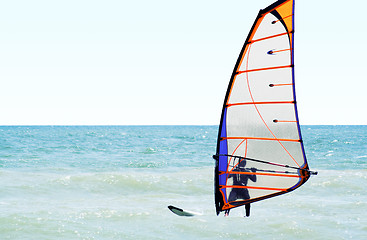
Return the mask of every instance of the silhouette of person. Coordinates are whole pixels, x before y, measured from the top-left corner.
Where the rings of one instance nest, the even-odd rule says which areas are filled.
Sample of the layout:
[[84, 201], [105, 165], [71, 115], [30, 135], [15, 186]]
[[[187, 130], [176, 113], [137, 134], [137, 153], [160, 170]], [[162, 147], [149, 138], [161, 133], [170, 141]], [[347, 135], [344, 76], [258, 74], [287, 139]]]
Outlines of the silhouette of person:
[[[256, 182], [256, 175], [246, 174], [240, 174], [236, 173], [234, 174], [230, 174], [228, 178], [233, 178], [233, 185], [236, 186], [247, 186], [248, 181], [249, 179], [254, 182]], [[233, 188], [231, 192], [230, 193], [228, 201], [245, 200], [250, 199], [249, 193], [247, 188]], [[246, 162], [243, 158], [239, 163], [233, 171], [236, 172], [256, 172], [256, 168], [246, 169], [245, 170]], [[249, 204], [245, 204], [246, 212], [246, 213], [247, 218], [250, 214], [250, 204], [248, 203]], [[227, 209], [226, 214], [228, 217], [229, 211]], [[250, 170], [252, 171], [247, 171]]]

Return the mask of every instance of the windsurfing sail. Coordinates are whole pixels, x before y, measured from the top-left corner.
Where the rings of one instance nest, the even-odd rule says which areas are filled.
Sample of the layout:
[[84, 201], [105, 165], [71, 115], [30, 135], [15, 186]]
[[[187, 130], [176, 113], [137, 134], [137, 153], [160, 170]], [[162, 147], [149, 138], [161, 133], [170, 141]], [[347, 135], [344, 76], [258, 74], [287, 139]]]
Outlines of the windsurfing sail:
[[286, 193], [298, 188], [308, 180], [311, 174], [317, 174], [309, 170], [303, 146], [297, 110], [294, 81], [294, 0], [280, 0], [260, 11], [244, 44], [232, 74], [225, 98], [220, 123], [216, 155], [213, 156], [216, 161], [215, 174], [215, 198], [217, 214], [226, 210]]

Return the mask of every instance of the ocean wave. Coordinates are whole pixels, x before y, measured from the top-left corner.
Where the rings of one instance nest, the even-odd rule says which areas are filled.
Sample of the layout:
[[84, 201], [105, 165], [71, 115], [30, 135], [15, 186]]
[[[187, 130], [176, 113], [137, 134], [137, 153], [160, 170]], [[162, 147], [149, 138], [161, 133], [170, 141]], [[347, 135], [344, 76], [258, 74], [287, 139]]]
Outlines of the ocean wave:
[[213, 168], [184, 168], [186, 169], [158, 170], [160, 171], [148, 170], [133, 170], [117, 172], [98, 172], [76, 173], [62, 169], [57, 172], [24, 172], [17, 182], [13, 181], [14, 172], [10, 170], [0, 171], [0, 176], [2, 180], [2, 189], [0, 193], [8, 195], [11, 192], [16, 195], [21, 195], [24, 197], [37, 195], [46, 197], [44, 198], [63, 196], [75, 196], [80, 195], [84, 196], [93, 195], [102, 195], [119, 197], [123, 197], [141, 195], [171, 195], [180, 194], [190, 196], [210, 193], [212, 190]]

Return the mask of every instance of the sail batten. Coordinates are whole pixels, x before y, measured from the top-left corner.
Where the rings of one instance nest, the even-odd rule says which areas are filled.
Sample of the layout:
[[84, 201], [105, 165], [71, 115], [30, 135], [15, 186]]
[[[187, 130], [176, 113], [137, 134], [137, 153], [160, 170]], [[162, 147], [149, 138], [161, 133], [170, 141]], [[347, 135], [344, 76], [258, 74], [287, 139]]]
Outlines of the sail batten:
[[234, 137], [222, 137], [220, 140], [220, 141], [227, 140], [241, 139], [246, 140], [257, 140], [274, 141], [280, 141], [295, 142], [299, 142], [302, 140], [298, 139], [290, 139], [274, 138], [269, 138], [253, 137], [238, 137], [232, 136]]
[[239, 71], [238, 70], [237, 75], [239, 74], [251, 72], [261, 71], [272, 70], [276, 69], [289, 68], [293, 67], [293, 65], [287, 65], [285, 66], [280, 66], [268, 67], [256, 69], [248, 69], [243, 71]]
[[222, 174], [230, 174], [228, 173], [235, 174], [240, 174], [257, 175], [269, 176], [280, 177], [294, 177], [298, 178], [299, 177], [297, 173], [282, 174], [278, 173], [263, 173], [255, 172], [257, 173], [243, 172], [239, 172], [229, 171], [231, 172], [219, 173]]
[[[234, 68], [228, 87], [223, 106], [217, 144], [215, 176], [215, 196], [217, 215], [222, 211], [286, 193], [295, 189], [305, 183], [313, 172], [309, 171], [308, 165], [304, 151], [297, 110], [294, 80], [294, 0], [280, 0], [260, 11], [246, 40]], [[287, 168], [292, 169], [288, 173]]]
[[254, 43], [259, 41], [263, 41], [269, 39], [278, 37], [289, 34], [293, 33], [294, 31], [290, 32], [286, 32], [270, 36], [258, 39], [255, 39], [249, 42], [246, 42], [249, 44]]
[[270, 102], [270, 101], [268, 102], [249, 102], [235, 103], [227, 104], [227, 107], [243, 105], [252, 105], [252, 104], [256, 105], [267, 104], [293, 104], [296, 102], [292, 101], [274, 101]]

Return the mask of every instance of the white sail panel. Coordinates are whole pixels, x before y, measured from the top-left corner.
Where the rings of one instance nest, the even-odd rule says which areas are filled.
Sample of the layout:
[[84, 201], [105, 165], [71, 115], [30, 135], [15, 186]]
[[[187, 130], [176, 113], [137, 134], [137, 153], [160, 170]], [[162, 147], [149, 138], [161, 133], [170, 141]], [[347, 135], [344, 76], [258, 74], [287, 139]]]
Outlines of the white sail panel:
[[[291, 104], [263, 104], [259, 105], [255, 108], [253, 104], [248, 104], [244, 105], [239, 105], [228, 107], [227, 112], [228, 121], [227, 126], [227, 136], [248, 138], [248, 137], [288, 139], [291, 140], [299, 140], [298, 129], [294, 112], [294, 106]], [[273, 122], [276, 121], [281, 121], [285, 120], [288, 122]], [[242, 126], [246, 123], [246, 127]]]
[[[286, 165], [297, 168], [303, 164], [303, 153], [299, 147], [299, 143], [295, 142], [290, 142], [282, 141], [281, 144], [276, 141], [266, 141], [253, 140], [249, 141], [247, 148], [247, 155], [246, 157], [255, 159], [260, 159], [266, 161], [266, 162], [279, 163], [283, 165]], [[291, 169], [285, 169], [281, 166], [272, 165], [268, 164], [266, 166], [256, 162], [252, 162], [251, 164], [257, 165], [264, 169], [264, 168], [277, 171], [294, 171]], [[275, 155], [274, 152], [279, 152]], [[264, 151], [264, 148], [268, 150]]]
[[249, 46], [247, 54], [244, 57], [244, 59], [238, 71], [243, 71], [250, 70], [266, 68], [271, 67], [285, 66], [290, 65], [290, 46], [289, 39], [288, 35], [282, 35], [277, 37], [271, 38], [264, 40], [251, 43]]
[[228, 104], [241, 103], [252, 102], [251, 94], [255, 102], [283, 101], [293, 101], [292, 82], [292, 68], [282, 68], [284, 69], [279, 69], [264, 71], [250, 72], [246, 74], [241, 74], [236, 76], [229, 99], [228, 100]]

